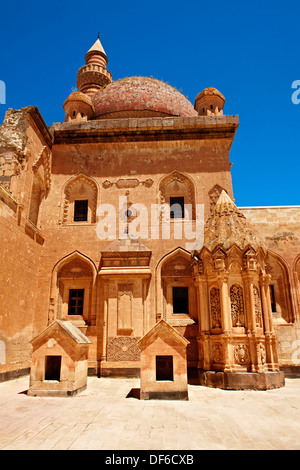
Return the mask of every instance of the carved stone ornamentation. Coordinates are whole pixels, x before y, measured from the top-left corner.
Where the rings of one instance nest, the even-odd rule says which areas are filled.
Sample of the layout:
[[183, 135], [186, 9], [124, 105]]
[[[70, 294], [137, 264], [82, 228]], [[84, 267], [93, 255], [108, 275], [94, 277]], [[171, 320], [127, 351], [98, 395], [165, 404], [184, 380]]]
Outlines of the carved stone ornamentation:
[[255, 313], [256, 326], [259, 327], [261, 326], [262, 314], [261, 304], [260, 295], [258, 288], [255, 286], [253, 286], [254, 303]]
[[244, 365], [248, 363], [249, 363], [249, 354], [248, 347], [247, 345], [243, 343], [238, 343], [240, 344], [235, 345], [234, 350], [234, 355], [235, 361], [237, 364]]
[[96, 184], [93, 180], [86, 176], [82, 174], [80, 174], [69, 182], [69, 183], [65, 189], [62, 219], [62, 223], [67, 223], [68, 219], [68, 215], [70, 202], [72, 194], [77, 190], [78, 195], [82, 194], [86, 187], [90, 189], [92, 193], [92, 199], [89, 203], [91, 210], [91, 218], [90, 222], [95, 224], [96, 220], [97, 193], [97, 188]]
[[162, 206], [161, 219], [165, 213], [166, 215], [166, 205], [170, 196], [176, 196], [180, 195], [184, 196], [184, 203], [186, 207], [191, 206], [191, 219], [195, 219], [195, 195], [194, 186], [191, 180], [181, 173], [177, 171], [173, 171], [173, 172], [165, 177], [160, 184], [159, 191], [160, 203]]
[[208, 195], [209, 193], [210, 211], [212, 212], [218, 200], [223, 189], [221, 186], [217, 185], [216, 185], [209, 191]]
[[221, 343], [214, 343], [213, 346], [213, 362], [217, 364], [223, 364], [224, 360], [223, 351], [223, 347]]
[[231, 311], [232, 325], [234, 327], [239, 327], [244, 326], [244, 310], [243, 291], [242, 287], [237, 284], [231, 285], [230, 292]]
[[140, 338], [130, 337], [109, 337], [107, 343], [107, 361], [111, 362], [120, 361], [140, 361], [140, 352], [137, 343]]
[[266, 354], [265, 345], [262, 343], [259, 344], [259, 349], [260, 353], [261, 363], [264, 365], [266, 362]]
[[220, 293], [218, 288], [213, 287], [210, 291], [210, 305], [211, 313], [212, 327], [215, 328], [220, 328], [221, 326], [221, 308], [220, 297]]

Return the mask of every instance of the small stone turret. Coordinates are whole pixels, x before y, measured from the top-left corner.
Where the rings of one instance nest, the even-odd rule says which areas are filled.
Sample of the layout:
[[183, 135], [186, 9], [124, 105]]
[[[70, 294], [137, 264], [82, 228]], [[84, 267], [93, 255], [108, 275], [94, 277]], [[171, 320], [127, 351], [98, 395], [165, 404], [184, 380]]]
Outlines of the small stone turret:
[[94, 114], [94, 106], [90, 97], [80, 92], [72, 92], [66, 100], [63, 105], [65, 112], [65, 122], [74, 121], [84, 121], [88, 120], [92, 118]]
[[198, 94], [196, 98], [194, 107], [197, 112], [199, 116], [210, 115], [223, 115], [223, 108], [225, 103], [225, 99], [223, 95], [215, 88], [206, 88]]
[[85, 57], [86, 65], [82, 66], [79, 70], [77, 74], [77, 87], [79, 91], [87, 95], [91, 96], [96, 92], [102, 87], [112, 82], [112, 76], [110, 72], [106, 68], [108, 61], [108, 59], [101, 43], [98, 36], [98, 38], [92, 47], [90, 48]]

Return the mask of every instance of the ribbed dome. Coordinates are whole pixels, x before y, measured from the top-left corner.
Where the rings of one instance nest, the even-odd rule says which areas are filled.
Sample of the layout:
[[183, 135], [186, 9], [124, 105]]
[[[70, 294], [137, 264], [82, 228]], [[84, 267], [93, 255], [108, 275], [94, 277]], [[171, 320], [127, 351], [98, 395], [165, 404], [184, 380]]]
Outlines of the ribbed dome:
[[171, 86], [163, 82], [156, 79], [143, 77], [131, 77], [118, 80], [102, 88], [91, 97], [95, 108], [95, 113], [94, 115], [96, 119], [107, 118], [166, 116], [189, 116], [187, 117], [197, 116], [197, 113], [188, 99], [181, 93]]

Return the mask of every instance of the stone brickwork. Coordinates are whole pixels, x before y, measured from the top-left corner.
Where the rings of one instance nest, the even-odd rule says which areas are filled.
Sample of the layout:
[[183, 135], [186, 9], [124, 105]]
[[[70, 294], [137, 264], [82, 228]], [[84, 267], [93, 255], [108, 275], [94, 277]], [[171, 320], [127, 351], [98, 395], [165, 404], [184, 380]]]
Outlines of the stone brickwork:
[[[46, 126], [37, 108], [29, 107], [17, 111], [9, 110], [0, 131], [0, 161], [1, 247], [0, 374], [15, 374], [30, 367], [30, 340], [56, 320], [73, 322], [89, 339], [88, 366], [90, 372], [106, 375], [138, 375], [141, 363], [137, 342], [162, 319], [189, 341], [185, 357], [188, 368], [206, 367], [223, 368], [228, 350], [231, 370], [265, 370], [264, 359], [268, 353], [268, 367], [272, 370], [273, 337], [249, 339], [246, 331], [239, 331], [240, 337], [229, 341], [225, 349], [221, 339], [224, 315], [222, 304], [230, 306], [230, 287], [237, 285], [244, 288], [242, 297], [246, 311], [251, 303], [251, 320], [239, 311], [236, 328], [262, 329], [262, 315], [266, 320], [272, 312], [279, 341], [279, 365], [291, 365], [291, 343], [298, 338], [300, 257], [299, 248], [299, 216], [296, 208], [242, 209], [238, 216], [241, 223], [244, 213], [265, 247], [258, 242], [252, 249], [263, 250], [266, 262], [265, 282], [270, 278], [274, 288], [274, 311], [262, 302], [261, 286], [265, 285], [255, 270], [255, 284], [251, 290], [240, 270], [258, 268], [252, 252], [245, 245], [243, 256], [228, 248], [226, 242], [234, 245], [245, 225], [234, 220], [230, 234], [224, 228], [223, 241], [207, 263], [205, 276], [208, 283], [225, 264], [223, 249], [230, 251], [228, 258], [232, 260], [228, 274], [232, 279], [225, 302], [223, 285], [216, 281], [209, 294], [206, 284], [199, 284], [192, 269], [193, 248], [222, 193], [233, 199], [229, 154], [239, 123], [239, 117], [223, 115], [223, 105], [214, 103], [219, 93], [213, 89], [214, 111], [200, 115], [180, 92], [159, 80], [133, 77], [104, 85], [107, 57], [97, 41], [87, 55], [79, 83], [87, 90], [80, 89], [73, 109], [73, 94], [66, 101], [66, 122]], [[182, 199], [192, 210], [182, 219], [170, 218], [170, 235], [163, 237], [162, 215], [156, 219], [151, 218], [152, 205], [157, 205], [168, 215], [171, 200]], [[113, 207], [116, 215], [115, 233], [109, 238], [100, 229], [106, 216], [104, 208]], [[138, 232], [140, 211], [145, 210], [147, 215], [142, 232]], [[179, 223], [185, 223], [194, 236], [178, 231]], [[185, 298], [177, 311], [174, 306], [178, 292]], [[199, 206], [203, 210], [200, 229], [195, 220]], [[209, 322], [209, 301], [213, 307], [213, 328]], [[252, 242], [252, 232], [243, 241]], [[204, 93], [205, 99], [211, 99], [211, 93]], [[78, 303], [74, 313], [72, 302]], [[199, 342], [199, 331], [204, 334]]]

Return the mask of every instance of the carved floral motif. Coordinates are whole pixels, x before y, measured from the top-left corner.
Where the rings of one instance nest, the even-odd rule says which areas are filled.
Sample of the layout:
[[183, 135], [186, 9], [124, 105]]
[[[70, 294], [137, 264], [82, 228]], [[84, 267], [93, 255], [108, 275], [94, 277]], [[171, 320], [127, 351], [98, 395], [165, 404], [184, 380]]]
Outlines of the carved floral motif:
[[244, 326], [244, 310], [243, 291], [242, 287], [236, 284], [235, 284], [231, 286], [230, 291], [231, 312], [232, 324], [233, 327], [237, 327]]
[[218, 288], [213, 287], [210, 291], [210, 307], [211, 311], [212, 327], [215, 328], [220, 328], [221, 326], [221, 310], [220, 297], [220, 293]]
[[243, 343], [238, 343], [240, 344], [235, 345], [234, 350], [234, 354], [235, 362], [238, 364], [243, 365], [249, 363], [249, 354], [248, 347], [247, 345]]

